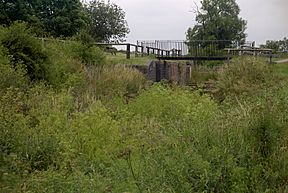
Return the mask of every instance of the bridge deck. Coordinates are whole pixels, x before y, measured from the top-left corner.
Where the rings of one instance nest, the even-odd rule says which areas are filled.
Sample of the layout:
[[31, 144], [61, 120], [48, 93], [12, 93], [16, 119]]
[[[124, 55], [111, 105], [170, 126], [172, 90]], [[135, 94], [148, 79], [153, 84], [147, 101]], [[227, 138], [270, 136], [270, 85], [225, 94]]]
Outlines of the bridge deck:
[[162, 60], [195, 60], [193, 61], [200, 60], [226, 60], [231, 59], [231, 56], [156, 56], [157, 59]]

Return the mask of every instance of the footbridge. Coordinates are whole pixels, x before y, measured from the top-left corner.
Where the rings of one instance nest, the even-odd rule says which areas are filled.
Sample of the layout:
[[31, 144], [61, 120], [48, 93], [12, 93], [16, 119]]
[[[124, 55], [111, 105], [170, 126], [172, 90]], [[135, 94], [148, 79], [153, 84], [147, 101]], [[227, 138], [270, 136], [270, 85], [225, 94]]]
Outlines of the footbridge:
[[[153, 47], [156, 51], [156, 57], [160, 60], [195, 60], [193, 61], [202, 60], [228, 60], [237, 55], [257, 55], [261, 54], [272, 55], [272, 50], [268, 49], [260, 49], [255, 47], [255, 42], [247, 42], [242, 44], [237, 41], [225, 40], [205, 40], [183, 41], [161, 40], [157, 40], [155, 41], [146, 41], [140, 42], [141, 46], [152, 49]], [[161, 50], [169, 50], [169, 52], [164, 52]]]
[[[237, 41], [225, 40], [200, 40], [186, 41], [182, 40], [178, 41], [170, 40], [154, 40], [152, 41], [139, 41], [135, 44], [127, 43], [96, 43], [97, 45], [108, 46], [126, 46], [126, 58], [130, 60], [131, 53], [135, 53], [136, 57], [148, 55], [155, 55], [157, 59], [162, 60], [191, 60], [195, 61], [202, 60], [228, 60], [235, 56], [244, 55], [260, 55], [268, 56], [272, 59], [272, 49], [261, 49], [255, 47], [255, 42], [251, 42], [241, 43]], [[134, 47], [134, 50], [130, 49]]]

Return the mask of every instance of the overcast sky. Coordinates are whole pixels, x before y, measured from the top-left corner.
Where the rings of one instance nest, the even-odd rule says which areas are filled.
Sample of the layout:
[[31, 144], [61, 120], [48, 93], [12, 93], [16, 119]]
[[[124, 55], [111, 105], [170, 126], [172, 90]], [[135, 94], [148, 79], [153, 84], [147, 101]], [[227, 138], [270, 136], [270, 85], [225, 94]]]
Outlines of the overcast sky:
[[[200, 7], [200, 0], [109, 0], [120, 6], [126, 13], [126, 17], [130, 30], [127, 40], [129, 42], [134, 43], [138, 40], [184, 40], [187, 29], [195, 24], [195, 15], [192, 10], [196, 8], [195, 3]], [[269, 39], [276, 40], [282, 39], [284, 37], [288, 37], [288, 0], [236, 0], [241, 10], [240, 16], [249, 22], [247, 28], [246, 32], [248, 34], [247, 41], [255, 41], [259, 44], [264, 42]]]

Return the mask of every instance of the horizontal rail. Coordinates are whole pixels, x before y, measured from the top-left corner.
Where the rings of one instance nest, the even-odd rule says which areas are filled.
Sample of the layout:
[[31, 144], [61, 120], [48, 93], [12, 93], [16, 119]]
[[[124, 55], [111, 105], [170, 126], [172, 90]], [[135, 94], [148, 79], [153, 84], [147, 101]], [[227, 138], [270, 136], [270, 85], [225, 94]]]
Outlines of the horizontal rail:
[[211, 56], [213, 57], [205, 56], [207, 57], [203, 56], [201, 57], [200, 55], [199, 57], [193, 56], [180, 56], [176, 57], [170, 56], [157, 56], [156, 58], [160, 60], [187, 60], [200, 61], [205, 60], [209, 61], [214, 60], [221, 60], [219, 61], [225, 60], [229, 60], [233, 58], [229, 56]]

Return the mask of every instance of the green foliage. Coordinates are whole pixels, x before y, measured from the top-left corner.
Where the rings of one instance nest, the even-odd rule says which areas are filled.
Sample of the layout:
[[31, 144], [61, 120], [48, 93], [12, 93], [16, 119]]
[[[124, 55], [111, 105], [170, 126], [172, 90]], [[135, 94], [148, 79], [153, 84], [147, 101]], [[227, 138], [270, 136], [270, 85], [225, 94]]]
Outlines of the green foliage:
[[[85, 55], [86, 45], [73, 41], [46, 40], [41, 43], [47, 57], [45, 61], [45, 82], [35, 81], [29, 82], [24, 68], [26, 61], [15, 63], [17, 67], [13, 67], [13, 56], [9, 56], [7, 46], [0, 47], [0, 192], [125, 192], [274, 192], [288, 192], [288, 186], [288, 150], [288, 121], [287, 78], [278, 76], [275, 66], [268, 66], [264, 61], [253, 58], [238, 58], [217, 70], [205, 74], [208, 67], [198, 68], [194, 75], [196, 82], [216, 79], [219, 90], [225, 95], [225, 99], [219, 104], [210, 96], [186, 87], [161, 83], [148, 85], [143, 75], [136, 70], [122, 65], [101, 65], [103, 52], [98, 50]], [[2, 40], [7, 34], [8, 28], [1, 36]], [[32, 35], [26, 35], [27, 40]]]
[[210, 81], [216, 81], [218, 77], [218, 72], [210, 66], [198, 66], [194, 68], [193, 68], [191, 72], [191, 77], [188, 83], [189, 84], [195, 84], [199, 85], [200, 84], [204, 84]]
[[[182, 90], [177, 88], [173, 89], [166, 88], [162, 86], [155, 85], [146, 92], [142, 94], [134, 101], [129, 104], [133, 110], [130, 111], [134, 112], [141, 113], [142, 116], [166, 121], [168, 120], [174, 124], [178, 122], [183, 123], [188, 120], [192, 122], [191, 123], [203, 120], [205, 120], [210, 116], [215, 104], [207, 97], [203, 96], [202, 97], [197, 93], [192, 93], [188, 91]], [[205, 105], [205, 110], [201, 107]]]
[[79, 0], [32, 0], [34, 1], [21, 0], [13, 1], [9, 0], [5, 0], [1, 1], [0, 8], [0, 24], [4, 24], [9, 25], [16, 21], [23, 21], [28, 23], [36, 29], [40, 34], [42, 30], [50, 35], [58, 37], [62, 36], [66, 37], [71, 36], [76, 34], [85, 26], [87, 18], [84, 11], [83, 6]]
[[75, 37], [76, 40], [87, 46], [92, 46], [95, 42], [95, 41], [91, 35], [90, 35], [88, 30], [86, 29], [84, 29], [80, 31]]
[[187, 40], [191, 41], [196, 40], [231, 40], [244, 41], [246, 36], [244, 32], [246, 28], [246, 21], [239, 17], [240, 9], [235, 0], [204, 0], [200, 2], [202, 5], [200, 10], [196, 9], [196, 18], [197, 24], [193, 28], [189, 28], [187, 34]]
[[31, 1], [19, 0], [14, 1], [8, 0], [2, 0], [0, 4], [0, 24], [10, 25], [11, 24], [16, 21], [24, 21], [36, 26], [40, 25], [40, 20], [37, 16], [36, 11], [38, 11], [34, 8], [39, 7], [41, 0], [35, 0]]
[[273, 67], [278, 74], [279, 72], [279, 74], [284, 76], [288, 76], [288, 62], [285, 63], [275, 64]]
[[114, 3], [110, 3], [110, 1], [109, 0], [107, 4], [102, 0], [94, 0], [89, 3], [86, 10], [90, 18], [91, 24], [89, 30], [90, 28], [90, 33], [93, 38], [97, 41], [123, 41], [129, 31], [126, 20], [125, 19], [125, 13], [119, 6]]
[[28, 79], [27, 79], [25, 70], [22, 68], [15, 69], [10, 67], [12, 66], [3, 64], [0, 61], [0, 94], [3, 94], [7, 88], [13, 87], [18, 88], [24, 88], [28, 86]]
[[0, 95], [4, 93], [6, 89], [11, 87], [20, 88], [25, 88], [26, 85], [27, 87], [28, 81], [26, 75], [25, 77], [26, 72], [25, 69], [21, 68], [19, 65], [17, 69], [11, 67], [10, 64], [9, 58], [4, 55], [2, 46], [1, 48], [0, 46]]
[[0, 28], [1, 32], [0, 42], [3, 47], [5, 51], [4, 53], [8, 56], [10, 61], [10, 65], [17, 69], [23, 67], [26, 69], [27, 73], [31, 80], [37, 80], [45, 78], [45, 67], [44, 65], [46, 61], [47, 57], [46, 53], [42, 49], [40, 42], [34, 38], [32, 31], [23, 23], [19, 23], [17, 22], [7, 28]]
[[85, 82], [82, 86], [78, 91], [80, 93], [78, 96], [81, 101], [85, 101], [83, 106], [89, 105], [91, 99], [96, 98], [102, 98], [105, 102], [106, 100], [110, 101], [113, 97], [125, 97], [126, 100], [136, 97], [140, 90], [144, 88], [146, 81], [144, 77], [141, 73], [134, 69], [119, 65], [114, 65], [110, 66], [101, 67], [93, 66], [85, 66]]
[[74, 47], [74, 51], [77, 55], [77, 56], [80, 60], [81, 61], [87, 65], [102, 66], [106, 63], [106, 56], [105, 54], [99, 47], [86, 45], [84, 44], [75, 44]]
[[248, 58], [242, 58], [236, 59], [229, 64], [227, 64], [222, 71], [219, 76], [219, 86], [222, 91], [226, 94], [232, 95], [234, 94], [238, 95], [239, 94], [251, 94], [264, 89], [274, 86], [280, 77], [272, 73], [272, 69], [265, 61], [260, 59], [252, 58], [246, 57]]
[[43, 46], [48, 56], [46, 67], [46, 71], [45, 78], [49, 84], [53, 85], [57, 88], [68, 88], [80, 86], [83, 81], [83, 74], [81, 66], [82, 64], [77, 53], [73, 50], [77, 47], [78, 43], [74, 42], [70, 43], [69, 41], [65, 42], [61, 42], [57, 40], [47, 40], [49, 41], [43, 42]]
[[17, 186], [15, 179], [19, 180], [18, 183], [22, 183], [25, 177], [31, 173], [39, 171], [45, 171], [49, 168], [58, 168], [58, 164], [61, 159], [60, 153], [62, 148], [60, 144], [60, 138], [56, 134], [61, 127], [59, 124], [63, 120], [65, 120], [65, 110], [70, 108], [65, 105], [65, 103], [69, 98], [58, 95], [41, 85], [40, 85], [33, 88], [27, 92], [23, 92], [18, 89], [8, 89], [6, 93], [1, 95], [0, 104], [0, 110], [1, 114], [0, 119], [1, 124], [0, 128], [1, 136], [0, 142], [1, 150], [1, 172], [3, 175], [1, 189], [8, 191], [8, 192], [13, 190], [20, 191], [20, 186]]
[[261, 45], [260, 47], [264, 48], [273, 49], [275, 51], [286, 51], [287, 53], [288, 49], [288, 40], [285, 36], [285, 38], [282, 39], [284, 40], [273, 41], [275, 40], [267, 40], [265, 45]]
[[44, 30], [53, 36], [59, 37], [63, 36], [68, 37], [72, 36], [78, 33], [86, 24], [87, 16], [86, 16], [80, 0], [46, 0], [41, 2], [40, 7], [35, 8], [41, 20]]

